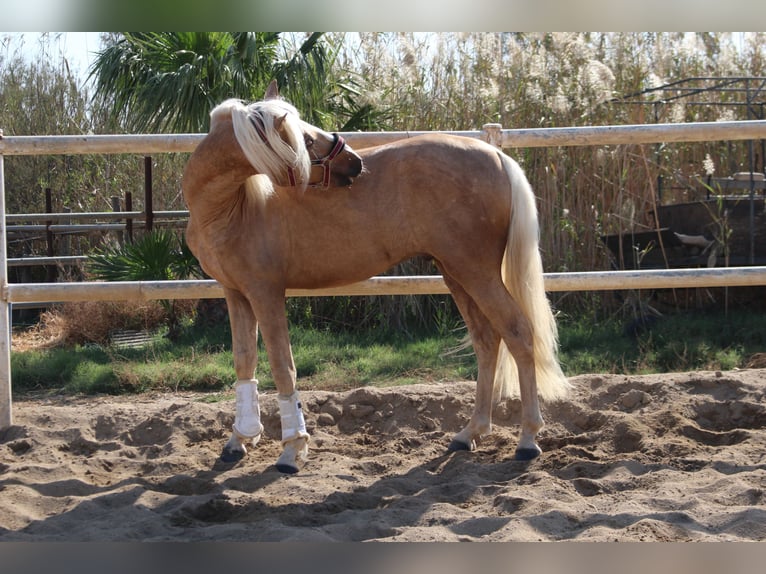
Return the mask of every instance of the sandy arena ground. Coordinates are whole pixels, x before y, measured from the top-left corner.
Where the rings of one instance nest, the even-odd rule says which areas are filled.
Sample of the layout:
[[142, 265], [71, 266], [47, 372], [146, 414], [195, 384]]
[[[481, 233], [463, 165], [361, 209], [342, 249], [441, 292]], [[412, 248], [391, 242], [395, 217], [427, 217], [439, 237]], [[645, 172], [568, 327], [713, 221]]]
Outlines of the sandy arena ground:
[[233, 421], [233, 393], [214, 403], [201, 393], [21, 400], [14, 403], [14, 426], [0, 431], [0, 541], [463, 541], [749, 541], [766, 540], [766, 368], [726, 372], [698, 372], [645, 376], [591, 375], [572, 378], [576, 389], [568, 400], [543, 407], [547, 425], [539, 436], [544, 455], [529, 464], [512, 461], [519, 421], [519, 402], [511, 400], [495, 409], [495, 431], [472, 452], [445, 453], [451, 437], [467, 420], [473, 407], [474, 383], [460, 382], [392, 388], [363, 388], [343, 393], [301, 392], [312, 438], [310, 459], [300, 474], [285, 477], [272, 467], [280, 450], [276, 395], [261, 394], [266, 432], [259, 446], [238, 464], [224, 465], [217, 459]]

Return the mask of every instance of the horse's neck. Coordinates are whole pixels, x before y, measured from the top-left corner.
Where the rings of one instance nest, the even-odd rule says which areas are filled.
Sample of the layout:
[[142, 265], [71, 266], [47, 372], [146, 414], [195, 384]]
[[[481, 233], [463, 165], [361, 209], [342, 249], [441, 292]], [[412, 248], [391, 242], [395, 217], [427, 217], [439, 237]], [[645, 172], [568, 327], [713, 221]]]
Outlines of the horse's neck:
[[232, 184], [231, 186], [219, 187], [214, 189], [208, 188], [208, 193], [201, 193], [195, 200], [189, 201], [189, 211], [199, 224], [210, 232], [226, 228], [234, 223], [248, 211], [247, 204], [247, 195], [243, 185]]
[[235, 164], [230, 161], [216, 161], [216, 157], [195, 153], [187, 164], [184, 174], [182, 183], [184, 198], [191, 213], [207, 218], [215, 218], [229, 210], [243, 199], [244, 192], [244, 184], [253, 174], [253, 169], [249, 164], [241, 162]]
[[204, 217], [221, 214], [230, 209], [240, 201], [243, 193], [243, 185], [255, 172], [236, 141], [230, 124], [216, 125], [197, 147], [186, 166], [183, 178], [183, 187], [184, 197], [191, 212]]

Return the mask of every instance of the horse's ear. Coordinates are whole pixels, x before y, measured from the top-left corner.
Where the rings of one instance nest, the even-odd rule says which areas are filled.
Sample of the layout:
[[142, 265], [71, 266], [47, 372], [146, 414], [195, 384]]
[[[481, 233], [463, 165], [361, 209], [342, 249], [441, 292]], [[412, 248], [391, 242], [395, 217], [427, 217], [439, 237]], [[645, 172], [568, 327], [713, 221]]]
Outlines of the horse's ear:
[[285, 114], [274, 119], [274, 126], [277, 131], [281, 130], [282, 126], [286, 119], [288, 115], [286, 112]]
[[279, 99], [278, 85], [276, 80], [272, 80], [267, 89], [263, 100]]

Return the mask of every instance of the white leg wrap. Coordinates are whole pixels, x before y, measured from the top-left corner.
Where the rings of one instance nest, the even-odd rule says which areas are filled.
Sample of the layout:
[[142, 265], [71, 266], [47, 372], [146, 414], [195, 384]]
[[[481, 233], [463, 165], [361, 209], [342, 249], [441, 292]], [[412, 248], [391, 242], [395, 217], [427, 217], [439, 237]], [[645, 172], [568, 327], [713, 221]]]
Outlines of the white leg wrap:
[[234, 432], [244, 438], [253, 438], [258, 436], [262, 433], [263, 429], [260, 419], [260, 411], [257, 387], [258, 383], [257, 379], [251, 379], [247, 380], [239, 380], [235, 383], [236, 397], [236, 408], [235, 421], [233, 427]]
[[281, 417], [282, 439], [283, 444], [289, 441], [299, 438], [310, 438], [306, 430], [306, 426], [298, 391], [287, 397], [278, 394], [278, 403]]

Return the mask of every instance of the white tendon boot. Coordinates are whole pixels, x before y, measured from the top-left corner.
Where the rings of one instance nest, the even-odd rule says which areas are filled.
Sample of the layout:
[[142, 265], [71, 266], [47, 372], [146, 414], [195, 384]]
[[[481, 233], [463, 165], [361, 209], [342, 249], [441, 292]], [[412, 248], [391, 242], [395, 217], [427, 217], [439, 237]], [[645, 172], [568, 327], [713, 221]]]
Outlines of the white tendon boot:
[[289, 396], [278, 395], [278, 402], [281, 420], [283, 453], [278, 460], [276, 466], [279, 471], [292, 474], [299, 470], [298, 460], [305, 461], [308, 455], [308, 443], [309, 435], [306, 430], [306, 426], [299, 395], [297, 391]]
[[236, 408], [235, 421], [233, 427], [234, 432], [244, 439], [253, 439], [254, 443], [259, 439], [263, 429], [260, 419], [260, 410], [257, 387], [258, 383], [258, 379], [251, 379], [247, 380], [239, 380], [235, 383], [236, 397]]
[[229, 463], [241, 460], [246, 453], [245, 441], [249, 439], [253, 446], [260, 440], [263, 429], [260, 419], [260, 410], [258, 398], [258, 379], [242, 379], [235, 382], [236, 402], [235, 420], [233, 426], [233, 434], [225, 446], [221, 455], [222, 461]]

